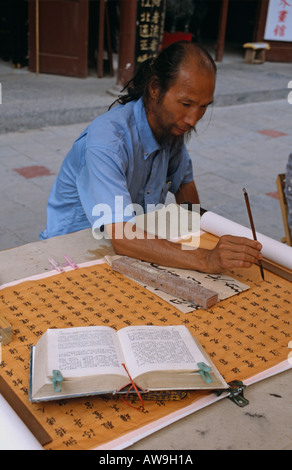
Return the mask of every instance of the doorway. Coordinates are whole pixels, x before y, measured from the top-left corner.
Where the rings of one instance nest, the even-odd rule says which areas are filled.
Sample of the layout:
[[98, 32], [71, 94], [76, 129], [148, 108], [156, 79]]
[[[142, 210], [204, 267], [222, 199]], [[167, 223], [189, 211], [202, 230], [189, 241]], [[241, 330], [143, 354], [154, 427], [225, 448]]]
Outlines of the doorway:
[[0, 0], [0, 57], [3, 61], [11, 63], [14, 68], [21, 68], [28, 65], [28, 6], [26, 1], [20, 0]]
[[[260, 0], [231, 0], [229, 1], [227, 18], [224, 51], [225, 55], [230, 54], [235, 57], [242, 58], [244, 53], [242, 46], [245, 42], [250, 42], [254, 40], [255, 36], [255, 30], [257, 25], [258, 15], [260, 4]], [[201, 26], [200, 33], [201, 43], [213, 54], [218, 37], [220, 11], [222, 2], [219, 0], [206, 0], [207, 8], [206, 14]]]

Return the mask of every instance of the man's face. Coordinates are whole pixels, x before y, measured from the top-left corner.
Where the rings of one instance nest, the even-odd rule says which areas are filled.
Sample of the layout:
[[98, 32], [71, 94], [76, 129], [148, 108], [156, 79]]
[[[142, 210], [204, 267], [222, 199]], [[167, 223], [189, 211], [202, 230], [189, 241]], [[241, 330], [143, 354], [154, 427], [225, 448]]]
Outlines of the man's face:
[[165, 138], [172, 139], [180, 138], [185, 134], [194, 129], [196, 124], [204, 115], [208, 106], [213, 102], [213, 97], [215, 86], [215, 74], [205, 71], [201, 71], [194, 65], [188, 65], [182, 68], [176, 81], [162, 97], [159, 89], [156, 90], [156, 98], [153, 97], [148, 108], [147, 116], [151, 128], [157, 140], [160, 141]]

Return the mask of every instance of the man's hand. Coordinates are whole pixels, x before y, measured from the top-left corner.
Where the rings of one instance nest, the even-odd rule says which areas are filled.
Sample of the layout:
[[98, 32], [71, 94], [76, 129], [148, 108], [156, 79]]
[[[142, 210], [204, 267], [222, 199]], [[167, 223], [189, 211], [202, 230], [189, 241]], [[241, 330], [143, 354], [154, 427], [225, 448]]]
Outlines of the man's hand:
[[259, 242], [247, 238], [228, 235], [225, 235], [220, 238], [218, 243], [214, 249], [209, 252], [206, 259], [208, 272], [219, 273], [236, 267], [243, 268], [248, 268], [262, 258], [262, 254], [261, 252], [262, 246]]

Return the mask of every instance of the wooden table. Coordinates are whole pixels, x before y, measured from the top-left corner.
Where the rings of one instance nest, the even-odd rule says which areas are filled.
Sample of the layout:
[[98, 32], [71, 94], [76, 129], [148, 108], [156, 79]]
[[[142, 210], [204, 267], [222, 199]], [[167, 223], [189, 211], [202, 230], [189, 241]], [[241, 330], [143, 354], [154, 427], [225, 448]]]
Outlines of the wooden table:
[[[245, 390], [245, 395], [249, 400], [250, 404], [244, 408], [240, 408], [227, 399], [222, 400], [170, 425], [134, 444], [128, 449], [139, 450], [183, 450], [214, 449], [292, 449], [292, 413], [291, 384], [292, 380], [291, 371], [287, 371], [249, 387]], [[49, 265], [48, 258], [53, 258], [60, 263], [64, 262], [64, 254], [70, 256], [77, 264], [101, 258], [107, 254], [113, 254], [110, 242], [106, 240], [98, 241], [93, 238], [90, 229], [72, 234], [58, 237], [45, 241], [34, 243], [0, 252], [0, 285], [5, 284], [9, 282], [45, 272]], [[0, 448], [36, 448], [40, 447], [28, 431], [11, 411], [4, 399], [0, 395], [0, 419], [1, 423], [0, 440]], [[287, 357], [289, 351], [287, 347]]]

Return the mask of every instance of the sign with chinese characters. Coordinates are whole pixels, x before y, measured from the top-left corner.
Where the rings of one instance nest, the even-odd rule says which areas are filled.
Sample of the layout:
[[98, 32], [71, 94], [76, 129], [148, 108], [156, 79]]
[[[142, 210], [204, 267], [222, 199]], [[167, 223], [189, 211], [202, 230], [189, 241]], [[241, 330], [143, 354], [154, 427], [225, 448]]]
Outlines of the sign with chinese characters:
[[137, 23], [136, 46], [136, 64], [138, 65], [149, 58], [154, 57], [158, 54], [160, 45], [162, 44], [164, 30], [165, 8], [166, 0], [141, 0], [138, 2]]
[[268, 10], [264, 39], [267, 40], [280, 41], [284, 41], [288, 42], [292, 41], [292, 0], [270, 0]]

